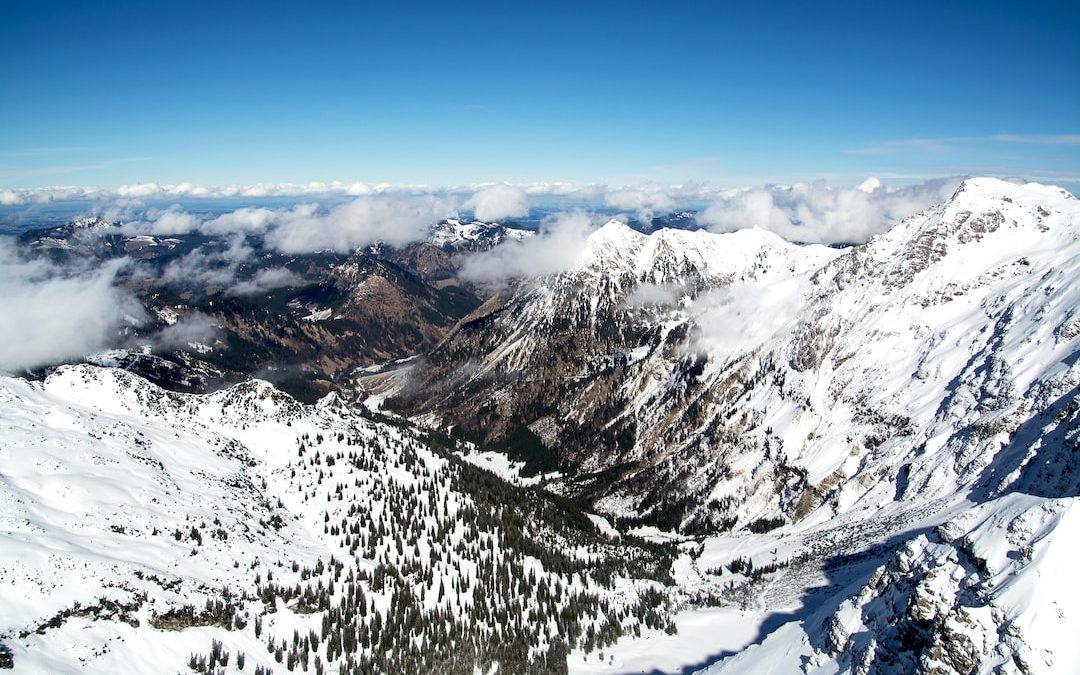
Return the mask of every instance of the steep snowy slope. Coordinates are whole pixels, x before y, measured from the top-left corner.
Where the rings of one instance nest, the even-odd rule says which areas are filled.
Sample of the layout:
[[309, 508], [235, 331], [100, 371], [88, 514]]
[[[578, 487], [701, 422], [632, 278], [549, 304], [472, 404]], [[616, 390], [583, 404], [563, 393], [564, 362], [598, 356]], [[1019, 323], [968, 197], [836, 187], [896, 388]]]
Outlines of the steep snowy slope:
[[[775, 614], [779, 618], [760, 642], [701, 671], [708, 675], [757, 672], [974, 674], [979, 673], [1071, 673], [1080, 671], [1080, 648], [1072, 637], [1080, 617], [1080, 592], [1070, 569], [1080, 551], [1080, 501], [1075, 497], [1051, 498], [1015, 493], [982, 503], [968, 505], [940, 525], [900, 537], [875, 551], [840, 557], [831, 572], [835, 586], [809, 589], [806, 604]], [[792, 583], [791, 570], [783, 569], [770, 584]]]
[[[1073, 672], [1079, 663], [1075, 647], [1064, 636], [1080, 617], [1080, 593], [1061, 565], [1075, 554], [1075, 506], [1080, 490], [1080, 283], [1080, 201], [1055, 188], [975, 178], [966, 182], [948, 202], [909, 219], [865, 245], [844, 250], [795, 247], [754, 232], [727, 235], [659, 233], [646, 237], [609, 225], [596, 233], [579, 268], [522, 288], [474, 313], [415, 373], [399, 404], [429, 424], [456, 428], [530, 452], [565, 472], [551, 487], [587, 497], [626, 525], [644, 522], [704, 535], [701, 553], [677, 575], [684, 588], [701, 590], [709, 601], [745, 609], [760, 623], [758, 644], [737, 655], [714, 651], [714, 672]], [[611, 653], [631, 653], [623, 641]]]
[[1080, 267], [1080, 209], [1076, 200], [1051, 188], [980, 179], [968, 181], [948, 203], [912, 218], [866, 245], [845, 251], [790, 245], [771, 235], [750, 230], [726, 235], [665, 230], [646, 237], [614, 222], [594, 233], [580, 267], [484, 305], [428, 358], [399, 404], [432, 424], [457, 427], [490, 441], [527, 436], [555, 456], [569, 476], [562, 489], [596, 498], [600, 507], [615, 514], [638, 514], [691, 531], [743, 526], [763, 518], [775, 522], [828, 518], [857, 504], [871, 509], [912, 495], [945, 497], [974, 482], [1031, 416], [1068, 402], [1075, 386], [1079, 290], [1074, 282]]
[[585, 516], [532, 491], [512, 487], [441, 450], [437, 442], [404, 426], [360, 418], [332, 396], [309, 408], [257, 380], [206, 396], [168, 393], [124, 371], [77, 365], [59, 369], [41, 385], [6, 377], [0, 383], [0, 644], [18, 673], [230, 671], [264, 669], [360, 672], [468, 672], [497, 663], [501, 672], [560, 672], [569, 648], [596, 649], [625, 633], [666, 626], [675, 595], [667, 585], [671, 553], [662, 547], [623, 541], [617, 548]]

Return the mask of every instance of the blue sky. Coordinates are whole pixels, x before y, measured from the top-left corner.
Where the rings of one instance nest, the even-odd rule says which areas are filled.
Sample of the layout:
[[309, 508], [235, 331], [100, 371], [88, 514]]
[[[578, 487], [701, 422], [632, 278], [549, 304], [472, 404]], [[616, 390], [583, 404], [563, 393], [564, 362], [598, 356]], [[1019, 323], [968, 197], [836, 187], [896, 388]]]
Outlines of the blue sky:
[[101, 3], [0, 0], [0, 187], [190, 182], [211, 185], [339, 180], [447, 185], [484, 181], [683, 182], [688, 180], [737, 185], [825, 178], [836, 184], [854, 184], [871, 174], [896, 184], [954, 174], [1015, 175], [1080, 187], [1080, 5], [1076, 3], [825, 3], [611, 2], [576, 3], [116, 2]]

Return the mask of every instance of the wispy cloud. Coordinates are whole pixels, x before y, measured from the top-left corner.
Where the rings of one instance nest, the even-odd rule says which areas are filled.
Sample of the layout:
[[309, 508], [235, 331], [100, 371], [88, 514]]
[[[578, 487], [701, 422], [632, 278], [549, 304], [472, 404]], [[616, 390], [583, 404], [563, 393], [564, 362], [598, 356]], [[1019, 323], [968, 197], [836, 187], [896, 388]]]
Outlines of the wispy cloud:
[[859, 148], [848, 150], [848, 154], [875, 155], [889, 155], [910, 152], [919, 152], [941, 154], [952, 152], [962, 147], [978, 144], [991, 144], [1000, 143], [1047, 146], [1071, 146], [1080, 145], [1080, 134], [1059, 134], [1055, 135], [1037, 134], [997, 134], [986, 136], [954, 136], [934, 138], [919, 138], [897, 139], [874, 142]]
[[464, 260], [461, 273], [463, 277], [475, 282], [499, 286], [511, 279], [535, 277], [562, 272], [573, 268], [585, 254], [585, 248], [589, 235], [603, 222], [602, 218], [583, 212], [558, 213], [543, 222], [537, 235], [523, 240], [507, 239], [492, 249], [471, 255]]
[[278, 288], [302, 286], [306, 283], [301, 276], [283, 267], [272, 267], [258, 270], [252, 278], [240, 282], [226, 291], [227, 295], [239, 296], [258, 295]]
[[1067, 146], [1076, 145], [1080, 145], [1080, 134], [1040, 135], [1022, 135], [1000, 134], [989, 137], [994, 141], [1006, 143], [1016, 143], [1038, 145], [1063, 145]]
[[117, 165], [135, 162], [149, 161], [151, 157], [132, 157], [120, 158], [93, 163], [59, 165], [25, 169], [14, 169], [0, 170], [0, 180], [8, 181], [43, 176], [61, 175], [86, 171], [96, 171]]
[[16, 157], [20, 158], [35, 157], [44, 157], [60, 155], [77, 154], [100, 151], [102, 148], [86, 146], [59, 146], [57, 147], [38, 147], [0, 150], [0, 157]]

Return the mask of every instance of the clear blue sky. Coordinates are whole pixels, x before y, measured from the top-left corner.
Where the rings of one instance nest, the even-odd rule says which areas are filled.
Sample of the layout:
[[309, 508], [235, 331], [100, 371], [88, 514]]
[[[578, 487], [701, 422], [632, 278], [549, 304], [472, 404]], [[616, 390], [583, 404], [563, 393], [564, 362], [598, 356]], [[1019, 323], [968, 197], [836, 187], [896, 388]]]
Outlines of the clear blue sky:
[[67, 2], [0, 0], [0, 187], [189, 182], [204, 184], [344, 180], [457, 184], [482, 180], [612, 182], [693, 180], [742, 184], [824, 177], [845, 185], [872, 174], [900, 181], [950, 174], [1022, 175], [1070, 185], [1080, 182], [1080, 2], [864, 2], [855, 3], [587, 2], [475, 3], [371, 2]]

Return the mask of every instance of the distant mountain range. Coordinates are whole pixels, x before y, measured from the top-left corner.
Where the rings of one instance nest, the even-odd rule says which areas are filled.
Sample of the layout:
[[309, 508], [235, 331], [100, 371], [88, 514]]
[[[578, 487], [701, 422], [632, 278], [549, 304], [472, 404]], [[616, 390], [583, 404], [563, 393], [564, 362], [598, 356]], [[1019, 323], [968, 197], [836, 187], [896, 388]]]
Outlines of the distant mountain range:
[[[350, 386], [350, 374], [355, 368], [409, 356], [432, 348], [460, 318], [482, 303], [473, 290], [462, 285], [455, 277], [462, 255], [491, 248], [506, 239], [525, 239], [534, 233], [504, 225], [450, 220], [434, 225], [427, 240], [397, 248], [375, 245], [346, 255], [329, 251], [287, 256], [264, 245], [260, 236], [189, 234], [162, 236], [125, 234], [119, 223], [109, 223], [99, 218], [83, 218], [60, 227], [30, 230], [17, 237], [21, 248], [61, 264], [126, 257], [138, 263], [124, 272], [120, 284], [135, 293], [156, 318], [131, 332], [129, 348], [104, 355], [106, 362], [119, 364], [161, 385], [190, 392], [238, 381], [256, 372], [309, 402], [330, 391]], [[196, 321], [211, 338], [204, 343], [157, 345], [148, 337], [177, 322]]]
[[966, 181], [951, 198], [857, 247], [802, 246], [755, 228], [720, 235], [698, 228], [692, 212], [655, 218], [648, 227], [611, 220], [591, 233], [569, 270], [484, 286], [461, 275], [466, 259], [545, 235], [507, 224], [441, 221], [423, 242], [342, 252], [283, 255], [255, 236], [130, 236], [115, 224], [89, 219], [20, 235], [21, 250], [65, 266], [130, 257], [117, 283], [140, 298], [152, 319], [125, 329], [121, 348], [0, 382], [0, 662], [28, 672], [559, 672], [1048, 673], [1080, 671], [1080, 649], [1070, 637], [1080, 623], [1080, 594], [1069, 569], [1080, 541], [1080, 201], [1058, 188], [981, 178]]

